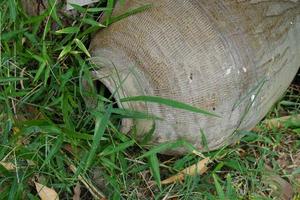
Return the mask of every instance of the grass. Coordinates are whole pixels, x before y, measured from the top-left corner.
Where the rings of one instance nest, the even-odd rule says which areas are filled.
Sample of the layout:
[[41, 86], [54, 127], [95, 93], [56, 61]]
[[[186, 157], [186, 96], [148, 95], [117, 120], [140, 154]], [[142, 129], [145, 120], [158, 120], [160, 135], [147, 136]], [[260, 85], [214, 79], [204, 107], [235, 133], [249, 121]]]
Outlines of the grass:
[[[192, 148], [183, 141], [165, 144], [147, 150], [133, 138], [124, 135], [118, 131], [117, 119], [128, 117], [142, 118], [147, 116], [142, 114], [114, 108], [113, 100], [105, 97], [103, 87], [98, 94], [95, 88], [91, 91], [84, 91], [82, 84], [83, 80], [92, 80], [89, 73], [94, 67], [87, 61], [90, 56], [87, 49], [92, 33], [116, 21], [147, 8], [147, 6], [114, 18], [108, 18], [103, 25], [94, 20], [103, 12], [110, 17], [113, 1], [102, 1], [94, 8], [75, 7], [81, 16], [70, 17], [66, 20], [61, 20], [55, 1], [50, 0], [51, 6], [40, 16], [31, 17], [25, 14], [17, 0], [0, 1], [0, 35], [1, 39], [0, 92], [0, 180], [0, 199], [39, 199], [35, 186], [35, 181], [58, 192], [60, 199], [73, 199], [75, 185], [81, 184], [81, 199], [91, 199], [95, 196], [105, 195], [109, 199], [272, 199], [278, 197], [276, 185], [270, 179], [281, 177], [294, 188], [294, 199], [299, 199], [300, 152], [300, 122], [280, 129], [270, 129], [263, 124], [259, 125], [258, 131], [243, 132], [244, 136], [239, 143], [212, 152], [204, 153], [204, 157], [210, 157], [212, 161], [207, 172], [200, 176], [187, 176], [183, 182], [163, 186], [160, 181], [171, 176], [202, 159], [199, 155], [192, 153]], [[283, 99], [279, 101], [266, 118], [272, 118], [300, 113], [300, 90], [298, 86], [292, 86]], [[168, 147], [185, 146], [191, 149], [191, 153], [181, 157], [165, 156], [158, 154]], [[123, 100], [142, 100], [152, 102], [161, 102], [167, 105], [193, 110], [194, 108], [163, 99], [141, 97]], [[97, 109], [87, 106], [84, 99], [87, 95], [97, 100]], [[273, 175], [267, 175], [266, 164], [273, 169]]]

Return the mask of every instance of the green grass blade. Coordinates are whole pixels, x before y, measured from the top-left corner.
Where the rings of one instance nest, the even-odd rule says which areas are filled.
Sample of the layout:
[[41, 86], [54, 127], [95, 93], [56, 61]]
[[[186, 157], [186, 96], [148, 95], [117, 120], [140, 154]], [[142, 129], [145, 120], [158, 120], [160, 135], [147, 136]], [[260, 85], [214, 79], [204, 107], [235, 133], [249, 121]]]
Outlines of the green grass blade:
[[151, 140], [155, 132], [156, 126], [156, 125], [154, 122], [151, 128], [148, 132], [144, 134], [142, 139], [141, 142], [142, 145], [148, 144]]
[[79, 12], [83, 13], [87, 10], [85, 8], [79, 5], [70, 3], [68, 4], [76, 10], [76, 11], [80, 11]]
[[91, 13], [95, 12], [110, 11], [113, 9], [111, 8], [103, 7], [97, 8], [98, 7], [94, 8], [89, 8], [88, 7], [87, 12], [91, 12]]
[[148, 161], [150, 168], [150, 170], [157, 184], [161, 191], [162, 188], [161, 187], [161, 179], [159, 166], [159, 162], [156, 154], [153, 154], [148, 157], [149, 163]]
[[169, 149], [171, 149], [179, 147], [183, 147], [185, 145], [185, 141], [181, 140], [179, 140], [175, 142], [167, 142], [159, 145], [153, 148], [139, 157], [137, 158], [142, 158], [147, 157], [154, 154], [160, 153]]
[[24, 29], [12, 31], [2, 33], [1, 40], [2, 41], [8, 41], [16, 37], [21, 33], [23, 34], [23, 33], [29, 29], [25, 28], [27, 29], [24, 28]]
[[83, 23], [88, 24], [92, 26], [101, 27], [106, 27], [106, 26], [92, 19], [88, 18], [86, 18], [82, 19], [82, 22], [85, 22]]
[[40, 65], [40, 66], [34, 78], [34, 82], [36, 82], [40, 77], [46, 66], [46, 62], [42, 62]]
[[119, 15], [120, 16], [115, 16], [110, 19], [109, 24], [106, 25], [108, 25], [116, 22], [120, 20], [130, 16], [144, 11], [152, 7], [152, 4], [147, 4], [145, 5], [144, 5], [138, 8], [134, 9], [132, 9], [123, 14]]
[[0, 84], [6, 84], [7, 83], [19, 81], [28, 80], [28, 78], [18, 77], [0, 77]]
[[79, 49], [83, 51], [88, 57], [92, 57], [91, 56], [84, 44], [80, 41], [82, 40], [80, 40], [76, 38], [77, 39], [74, 39], [75, 42]]
[[135, 142], [134, 140], [130, 140], [130, 141], [125, 142], [121, 144], [119, 144], [116, 146], [111, 145], [104, 149], [100, 154], [101, 155], [105, 156], [119, 152], [125, 151], [127, 148], [132, 146], [136, 143]]
[[66, 27], [68, 28], [64, 28], [56, 31], [55, 33], [58, 34], [72, 34], [80, 32], [79, 31], [79, 27]]
[[10, 19], [13, 23], [14, 22], [16, 21], [17, 13], [17, 5], [15, 1], [16, 0], [8, 0], [9, 10], [10, 15]]
[[114, 108], [112, 109], [112, 113], [120, 115], [123, 118], [128, 118], [137, 119], [141, 119], [158, 120], [163, 120], [163, 119], [150, 114], [145, 113], [131, 110], [126, 109]]
[[188, 111], [202, 114], [216, 117], [220, 117], [219, 116], [213, 113], [206, 111], [202, 109], [197, 108], [187, 104], [170, 99], [154, 96], [133, 96], [135, 97], [130, 97], [121, 99], [121, 102], [136, 101], [142, 101], [147, 102], [156, 103], [168, 106], [175, 108], [184, 110]]
[[230, 174], [227, 174], [226, 179], [226, 196], [230, 198], [231, 199], [236, 196], [235, 190], [233, 185], [232, 183], [232, 179]]
[[107, 16], [106, 23], [107, 27], [111, 22], [111, 17], [115, 1], [116, 0], [107, 0], [107, 4], [106, 8], [108, 8], [108, 10], [105, 10], [104, 15]]
[[58, 58], [59, 59], [60, 59], [69, 53], [72, 49], [71, 45], [68, 45], [64, 47], [63, 48]]
[[41, 169], [47, 164], [49, 164], [50, 160], [55, 156], [60, 149], [63, 143], [63, 138], [61, 134], [57, 139], [56, 143], [53, 146], [51, 150], [44, 161], [40, 169]]
[[218, 176], [217, 178], [216, 174], [212, 174], [214, 181], [216, 189], [218, 195], [220, 200], [226, 200], [225, 195], [223, 189], [218, 180]]
[[57, 4], [57, 0], [48, 0], [51, 7], [49, 8], [51, 9], [50, 12], [51, 16], [54, 20], [55, 22], [61, 26], [62, 26], [62, 23], [58, 15]]
[[84, 169], [85, 170], [90, 166], [96, 154], [96, 152], [100, 144], [100, 141], [102, 137], [104, 134], [106, 127], [108, 126], [109, 120], [111, 113], [111, 108], [109, 108], [104, 115], [100, 114], [101, 113], [96, 113], [96, 121], [94, 133], [93, 142], [86, 161]]

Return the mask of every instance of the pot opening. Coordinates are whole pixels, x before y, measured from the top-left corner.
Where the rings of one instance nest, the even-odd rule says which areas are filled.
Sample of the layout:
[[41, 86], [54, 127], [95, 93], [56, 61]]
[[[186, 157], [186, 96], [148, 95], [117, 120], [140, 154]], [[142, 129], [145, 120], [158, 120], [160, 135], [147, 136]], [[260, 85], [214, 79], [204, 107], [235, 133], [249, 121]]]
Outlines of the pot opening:
[[[110, 90], [104, 83], [99, 80], [95, 80], [94, 82], [94, 86], [96, 90], [97, 94], [98, 94], [104, 97], [112, 102], [113, 108], [119, 108], [119, 106], [114, 96]], [[106, 104], [109, 102], [105, 102]]]
[[[96, 90], [97, 94], [98, 94], [109, 100], [111, 102], [105, 102], [104, 100], [104, 105], [112, 104], [113, 108], [120, 109], [124, 108], [123, 107], [119, 100], [114, 93], [115, 89], [114, 87], [108, 80], [104, 79], [102, 80], [95, 80], [94, 82], [94, 86]], [[113, 113], [111, 116], [111, 121], [116, 128], [122, 132], [127, 133], [130, 131], [133, 122], [132, 119], [126, 118], [124, 118], [124, 116], [117, 114]]]

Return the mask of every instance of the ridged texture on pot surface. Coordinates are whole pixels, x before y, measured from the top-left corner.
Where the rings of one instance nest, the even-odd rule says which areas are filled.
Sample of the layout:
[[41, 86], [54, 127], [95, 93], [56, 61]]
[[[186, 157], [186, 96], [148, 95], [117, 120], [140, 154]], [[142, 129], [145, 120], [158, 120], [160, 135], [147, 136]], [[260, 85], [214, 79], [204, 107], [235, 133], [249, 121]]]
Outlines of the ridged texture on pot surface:
[[[152, 7], [146, 11], [133, 15], [115, 23], [95, 36], [91, 43], [90, 49], [93, 54], [92, 60], [98, 68], [93, 74], [107, 86], [117, 99], [124, 97], [145, 95], [156, 96], [177, 100], [218, 114], [221, 118], [212, 117], [176, 109], [161, 105], [141, 102], [124, 104], [119, 103], [120, 106], [150, 113], [165, 119], [164, 121], [156, 121], [156, 130], [151, 142], [155, 144], [181, 139], [185, 139], [200, 150], [204, 150], [201, 134], [201, 129], [205, 136], [210, 151], [233, 141], [232, 137], [237, 130], [247, 130], [252, 128], [264, 117], [271, 107], [284, 93], [298, 70], [300, 63], [300, 6], [298, 1], [247, 0], [243, 1], [225, 0], [127, 0], [124, 6], [118, 4], [113, 15], [119, 15], [130, 9], [151, 3]], [[152, 127], [152, 121], [148, 120], [123, 120], [123, 131], [127, 132], [135, 123], [138, 137], [142, 138]], [[175, 153], [180, 154], [185, 152], [184, 148], [179, 148], [165, 153]]]

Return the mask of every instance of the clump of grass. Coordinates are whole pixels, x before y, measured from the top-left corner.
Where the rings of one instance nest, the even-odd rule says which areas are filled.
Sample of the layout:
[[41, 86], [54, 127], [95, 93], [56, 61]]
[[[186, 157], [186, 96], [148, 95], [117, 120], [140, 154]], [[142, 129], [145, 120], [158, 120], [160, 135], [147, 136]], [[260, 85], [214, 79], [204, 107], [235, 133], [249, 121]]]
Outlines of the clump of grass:
[[[285, 166], [292, 164], [280, 162], [282, 155], [299, 156], [299, 132], [296, 126], [283, 129], [269, 129], [262, 126], [259, 132], [243, 132], [245, 136], [239, 144], [203, 154], [213, 160], [206, 174], [201, 176], [187, 177], [183, 183], [177, 183], [162, 186], [160, 181], [203, 159], [192, 153], [181, 157], [163, 156], [158, 154], [167, 148], [182, 146], [192, 149], [186, 142], [180, 141], [170, 144], [163, 144], [148, 150], [129, 136], [125, 136], [119, 131], [114, 118], [130, 117], [146, 117], [140, 113], [117, 110], [114, 106], [114, 100], [106, 97], [103, 92], [98, 92], [96, 88], [86, 92], [82, 84], [84, 79], [93, 88], [93, 82], [89, 72], [94, 69], [88, 60], [90, 56], [88, 50], [90, 34], [116, 21], [147, 8], [147, 6], [114, 18], [109, 18], [115, 1], [101, 2], [93, 8], [73, 6], [81, 15], [71, 17], [65, 22], [61, 19], [54, 1], [50, 1], [50, 6], [41, 16], [28, 16], [16, 0], [0, 1], [0, 35], [1, 39], [0, 92], [0, 168], [0, 199], [37, 199], [38, 195], [33, 183], [38, 182], [56, 191], [62, 199], [72, 199], [76, 185], [80, 183], [82, 188], [81, 197], [85, 199], [103, 195], [108, 199], [249, 199], [271, 199], [275, 196], [271, 186], [262, 181], [266, 164], [271, 167], [294, 186], [295, 192], [299, 186], [299, 168], [290, 169]], [[292, 91], [274, 109], [270, 116], [292, 113], [299, 113], [299, 94]], [[161, 99], [146, 97], [130, 100], [158, 101], [182, 108], [193, 110], [194, 108]], [[97, 101], [96, 109], [87, 106], [83, 97], [91, 97]], [[96, 20], [104, 10], [108, 17], [103, 26]], [[1, 164], [11, 164], [11, 169]], [[98, 88], [98, 91], [104, 91], [105, 88]]]

